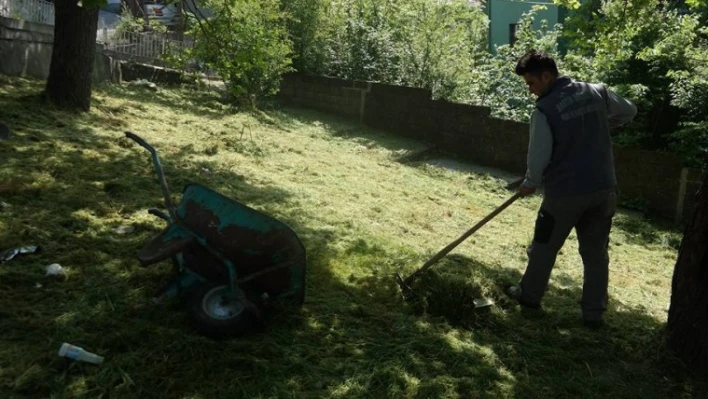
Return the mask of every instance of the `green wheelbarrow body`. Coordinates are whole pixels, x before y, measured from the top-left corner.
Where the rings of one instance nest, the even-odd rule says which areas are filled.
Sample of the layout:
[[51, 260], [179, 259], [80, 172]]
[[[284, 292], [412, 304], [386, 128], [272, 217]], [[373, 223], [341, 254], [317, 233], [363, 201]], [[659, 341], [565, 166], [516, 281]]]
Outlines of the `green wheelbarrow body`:
[[156, 297], [157, 302], [169, 298], [186, 297], [188, 309], [196, 327], [202, 334], [216, 338], [243, 334], [263, 324], [263, 311], [277, 304], [302, 305], [305, 295], [306, 251], [296, 233], [282, 222], [199, 184], [191, 183], [185, 186], [179, 203], [174, 207], [159, 158], [154, 148], [135, 134], [127, 131], [126, 135], [150, 151], [162, 187], [168, 214], [152, 208], [149, 212], [167, 221], [167, 226], [138, 252], [138, 261], [145, 266], [172, 259], [176, 276]]

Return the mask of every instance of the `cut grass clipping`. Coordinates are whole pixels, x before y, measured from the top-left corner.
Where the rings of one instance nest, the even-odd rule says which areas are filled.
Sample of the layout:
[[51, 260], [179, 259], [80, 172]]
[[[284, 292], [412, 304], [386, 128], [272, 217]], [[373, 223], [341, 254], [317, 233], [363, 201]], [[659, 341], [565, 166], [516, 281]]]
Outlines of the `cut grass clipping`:
[[[243, 113], [219, 101], [219, 93], [188, 87], [151, 91], [129, 86], [96, 86], [92, 111], [87, 114], [66, 113], [38, 101], [42, 81], [0, 77], [0, 118], [12, 128], [14, 137], [0, 141], [0, 249], [40, 244], [42, 253], [23, 255], [0, 265], [0, 398], [343, 398], [656, 397], [699, 396], [705, 388], [663, 350], [662, 335], [680, 232], [623, 211], [617, 217], [611, 240], [610, 298], [606, 329], [598, 333], [585, 330], [580, 323], [582, 268], [574, 235], [559, 255], [540, 317], [529, 317], [504, 298], [499, 287], [518, 280], [524, 267], [540, 197], [518, 201], [461, 244], [414, 284], [421, 302], [405, 305], [392, 274], [407, 275], [511, 196], [504, 187], [514, 176], [437, 157], [399, 161], [426, 148], [425, 143], [395, 137], [346, 120], [302, 109], [276, 109], [256, 114]], [[301, 237], [308, 254], [307, 296], [302, 310], [271, 315], [265, 332], [219, 342], [200, 337], [190, 326], [183, 307], [176, 301], [155, 305], [151, 296], [170, 279], [170, 262], [142, 269], [135, 260], [136, 251], [164, 227], [164, 222], [146, 213], [150, 207], [163, 207], [160, 189], [147, 152], [122, 136], [127, 129], [140, 135], [159, 150], [175, 200], [186, 182], [196, 181], [285, 222]], [[62, 342], [72, 343], [106, 358], [100, 366], [72, 362], [56, 355]], [[57, 262], [68, 272], [65, 281], [45, 277], [45, 266]], [[474, 311], [472, 301], [479, 296], [497, 301], [492, 308]]]

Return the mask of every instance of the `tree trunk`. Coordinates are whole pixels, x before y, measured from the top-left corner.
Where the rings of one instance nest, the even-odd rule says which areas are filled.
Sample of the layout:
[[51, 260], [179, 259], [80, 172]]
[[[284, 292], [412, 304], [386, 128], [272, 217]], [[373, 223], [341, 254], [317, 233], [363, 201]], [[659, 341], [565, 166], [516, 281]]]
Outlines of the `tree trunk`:
[[143, 17], [143, 9], [141, 4], [139, 0], [124, 0], [127, 5], [127, 9], [129, 9], [131, 13], [131, 14], [134, 18]]
[[46, 96], [58, 106], [88, 111], [91, 103], [91, 86], [94, 63], [97, 31], [98, 7], [78, 7], [76, 0], [55, 0], [55, 20], [54, 41], [49, 74], [45, 92]]
[[691, 367], [705, 371], [708, 370], [708, 173], [702, 186], [692, 220], [686, 230], [680, 249], [673, 277], [671, 303], [669, 311], [667, 328], [669, 348]]

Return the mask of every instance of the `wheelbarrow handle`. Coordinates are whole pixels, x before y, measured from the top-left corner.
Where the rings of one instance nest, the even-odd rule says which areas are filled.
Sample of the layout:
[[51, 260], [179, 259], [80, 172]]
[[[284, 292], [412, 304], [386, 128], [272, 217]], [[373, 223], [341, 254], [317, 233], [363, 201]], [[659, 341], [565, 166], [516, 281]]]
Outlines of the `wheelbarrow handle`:
[[432, 258], [402, 282], [406, 285], [408, 285], [416, 278], [432, 266], [471, 235], [504, 210], [522, 196], [519, 192], [515, 194], [467, 231], [457, 239], [441, 250]]
[[140, 145], [145, 148], [152, 154], [156, 154], [156, 150], [149, 144], [143, 139], [136, 134], [131, 132], [126, 131], [125, 133], [126, 137], [130, 138], [131, 139]]
[[166, 207], [171, 218], [171, 220], [176, 220], [175, 211], [170, 192], [159, 157], [157, 151], [143, 139], [134, 133], [126, 131], [125, 135], [146, 149], [151, 153], [152, 161], [160, 182], [165, 202]]

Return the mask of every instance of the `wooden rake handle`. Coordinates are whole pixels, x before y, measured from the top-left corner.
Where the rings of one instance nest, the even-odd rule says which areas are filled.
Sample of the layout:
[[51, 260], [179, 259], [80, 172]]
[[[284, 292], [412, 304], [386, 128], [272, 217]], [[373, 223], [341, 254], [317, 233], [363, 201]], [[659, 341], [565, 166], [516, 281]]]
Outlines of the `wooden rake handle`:
[[404, 284], [408, 284], [425, 271], [432, 266], [471, 235], [517, 200], [521, 195], [520, 193], [516, 193], [510, 198], [467, 231], [454, 241], [440, 251], [406, 279]]

